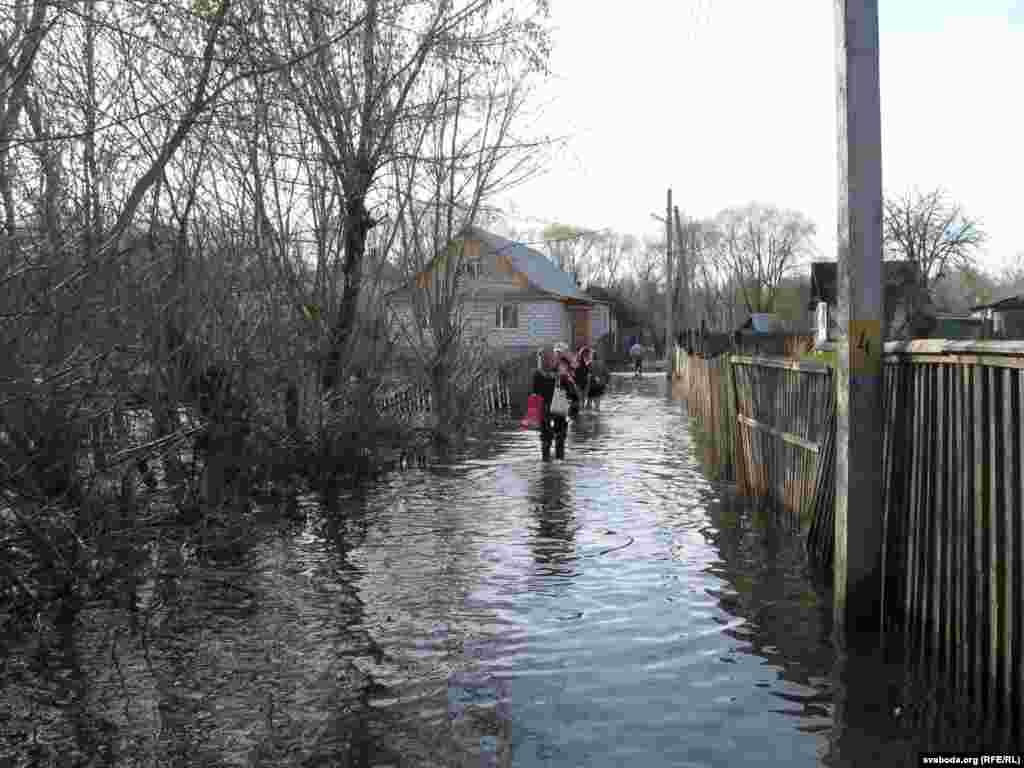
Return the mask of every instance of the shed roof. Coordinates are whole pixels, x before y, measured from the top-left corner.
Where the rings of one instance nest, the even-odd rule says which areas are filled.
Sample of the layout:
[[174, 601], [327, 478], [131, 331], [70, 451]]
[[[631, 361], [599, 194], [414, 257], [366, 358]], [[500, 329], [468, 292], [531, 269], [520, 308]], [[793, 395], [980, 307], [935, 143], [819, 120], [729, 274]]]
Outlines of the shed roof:
[[1007, 297], [989, 304], [975, 306], [971, 308], [974, 311], [990, 309], [998, 311], [1020, 310], [1024, 309], [1024, 294]]

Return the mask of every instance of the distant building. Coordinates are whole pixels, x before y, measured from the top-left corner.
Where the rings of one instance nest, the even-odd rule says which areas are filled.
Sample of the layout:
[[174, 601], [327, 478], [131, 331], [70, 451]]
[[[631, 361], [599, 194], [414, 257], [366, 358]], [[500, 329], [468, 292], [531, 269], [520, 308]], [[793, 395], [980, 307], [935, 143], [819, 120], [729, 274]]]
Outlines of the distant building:
[[972, 314], [976, 319], [984, 321], [987, 325], [990, 335], [995, 338], [1019, 339], [1024, 338], [1024, 294], [1005, 298], [992, 303], [972, 307]]
[[[535, 351], [540, 347], [562, 341], [574, 347], [594, 343], [595, 329], [602, 332], [612, 321], [601, 302], [584, 293], [571, 275], [561, 269], [543, 254], [520, 242], [510, 240], [477, 227], [465, 227], [445, 253], [459, 246], [462, 254], [461, 302], [470, 328], [494, 349], [509, 353]], [[390, 305], [397, 319], [404, 324], [412, 323], [412, 290], [426, 290], [435, 280], [445, 280], [445, 255], [440, 255], [415, 276], [413, 284], [391, 293]]]
[[[917, 329], [911, 334], [911, 325], [915, 307], [920, 310], [928, 306], [927, 297], [921, 296], [919, 273], [916, 263], [905, 261], [883, 261], [885, 338], [897, 338], [912, 335], [932, 335], [931, 330], [926, 334]], [[811, 266], [811, 296], [808, 308], [816, 335], [826, 335], [829, 340], [836, 338], [837, 330], [836, 326], [838, 262], [813, 262]], [[819, 309], [819, 302], [827, 306], [824, 312]], [[825, 322], [826, 328], [818, 327]]]
[[959, 340], [967, 340], [983, 338], [985, 331], [984, 320], [969, 313], [935, 313], [936, 326], [930, 335], [936, 338]]

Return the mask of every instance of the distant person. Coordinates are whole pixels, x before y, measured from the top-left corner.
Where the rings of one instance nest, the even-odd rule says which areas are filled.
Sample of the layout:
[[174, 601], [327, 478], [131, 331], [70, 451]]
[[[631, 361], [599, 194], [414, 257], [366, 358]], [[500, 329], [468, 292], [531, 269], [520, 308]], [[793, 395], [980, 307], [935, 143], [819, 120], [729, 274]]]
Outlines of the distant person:
[[643, 359], [644, 349], [642, 345], [637, 340], [630, 349], [630, 355], [634, 362], [634, 370], [635, 376], [639, 377], [642, 376]]
[[604, 393], [609, 380], [609, 372], [606, 366], [602, 360], [598, 359], [596, 352], [591, 351], [590, 367], [587, 393], [589, 402], [588, 405], [592, 406], [595, 410], [600, 410], [600, 399]]
[[564, 393], [569, 404], [578, 403], [578, 392], [568, 366], [566, 357], [556, 354], [554, 350], [544, 350], [539, 354], [538, 369], [534, 372], [532, 393], [542, 396], [544, 402], [540, 428], [542, 459], [546, 461], [550, 460], [551, 442], [555, 442], [555, 458], [564, 459], [565, 444], [568, 428], [568, 412], [563, 414], [551, 413], [551, 407], [556, 391], [560, 390]]
[[581, 404], [581, 408], [586, 408], [589, 400], [589, 391], [591, 380], [592, 351], [589, 346], [584, 345], [578, 349], [575, 358], [575, 364], [572, 372], [579, 392]]

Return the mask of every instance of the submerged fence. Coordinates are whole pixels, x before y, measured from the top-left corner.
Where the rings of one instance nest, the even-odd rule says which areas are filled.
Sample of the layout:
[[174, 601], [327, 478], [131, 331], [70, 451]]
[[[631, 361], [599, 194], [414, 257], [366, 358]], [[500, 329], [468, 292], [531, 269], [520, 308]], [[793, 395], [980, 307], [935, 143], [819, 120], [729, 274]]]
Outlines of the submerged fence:
[[886, 417], [884, 458], [885, 518], [885, 597], [888, 617], [905, 625], [911, 644], [942, 675], [981, 706], [981, 716], [990, 721], [1024, 723], [1022, 688], [1024, 677], [1024, 528], [1024, 345], [1012, 342], [946, 342], [939, 340], [886, 345], [884, 401]]
[[736, 480], [736, 398], [728, 355], [709, 358], [683, 353], [676, 355], [675, 383], [687, 403], [689, 413], [694, 416], [700, 426], [699, 440], [705, 465], [715, 480]]
[[833, 406], [831, 369], [825, 364], [782, 359], [732, 355], [729, 362], [736, 392], [737, 478], [739, 489], [743, 494], [771, 498], [786, 515], [791, 528], [805, 528], [810, 521], [816, 480], [828, 420]]
[[[916, 658], [976, 705], [977, 722], [1024, 725], [1024, 417], [1024, 344], [1012, 342], [953, 342], [931, 340], [887, 344], [883, 372], [883, 501], [884, 543], [882, 600], [888, 625], [903, 625]], [[819, 566], [831, 567], [834, 539], [835, 469], [835, 398], [832, 374], [823, 366], [793, 360], [723, 355], [713, 359], [684, 354], [677, 356], [676, 377], [700, 430], [718, 445], [711, 453], [721, 462], [732, 460], [739, 492], [771, 498], [800, 530], [807, 530], [808, 553]], [[716, 471], [728, 477], [731, 468], [720, 465]], [[730, 423], [729, 393], [735, 396]]]
[[[374, 403], [378, 413], [410, 419], [433, 412], [433, 395], [428, 387], [418, 384], [409, 384], [376, 397]], [[493, 413], [512, 408], [515, 402], [514, 391], [516, 378], [504, 367], [482, 382], [474, 404], [475, 411], [486, 413]]]

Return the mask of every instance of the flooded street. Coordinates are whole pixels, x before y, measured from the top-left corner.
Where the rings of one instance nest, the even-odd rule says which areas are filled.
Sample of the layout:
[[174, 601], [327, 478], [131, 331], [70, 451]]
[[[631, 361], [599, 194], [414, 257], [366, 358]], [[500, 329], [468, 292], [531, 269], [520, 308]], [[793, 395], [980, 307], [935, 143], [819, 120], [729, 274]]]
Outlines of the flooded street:
[[538, 435], [511, 424], [472, 444], [458, 460], [394, 473], [375, 485], [322, 504], [311, 498], [292, 509], [267, 509], [270, 520], [287, 513], [290, 524], [268, 522], [254, 545], [234, 554], [199, 551], [166, 541], [145, 556], [135, 632], [124, 615], [108, 605], [83, 604], [61, 652], [41, 664], [29, 645], [6, 649], [0, 705], [0, 757], [16, 765], [586, 766], [911, 765], [910, 745], [901, 728], [901, 671], [866, 660], [839, 662], [829, 639], [827, 599], [809, 582], [800, 538], [772, 527], [769, 516], [704, 478], [682, 405], [668, 398], [663, 374], [639, 379], [616, 376], [599, 412], [586, 412], [569, 436], [565, 461], [541, 462]]

